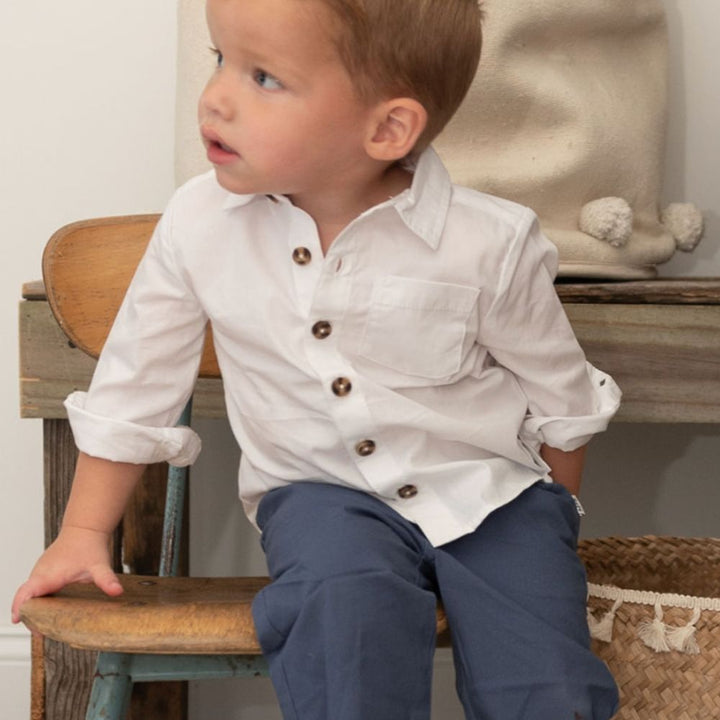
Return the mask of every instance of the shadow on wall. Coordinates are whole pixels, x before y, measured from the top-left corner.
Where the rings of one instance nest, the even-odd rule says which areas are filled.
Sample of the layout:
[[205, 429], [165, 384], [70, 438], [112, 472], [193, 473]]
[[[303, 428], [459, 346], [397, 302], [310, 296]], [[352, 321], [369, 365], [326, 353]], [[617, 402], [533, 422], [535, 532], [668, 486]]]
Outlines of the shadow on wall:
[[668, 85], [668, 103], [669, 107], [665, 154], [665, 171], [663, 183], [665, 202], [671, 202], [670, 198], [685, 198], [687, 194], [687, 94], [683, 18], [677, 6], [676, 0], [664, 0], [665, 10], [668, 24], [669, 50], [670, 55]]
[[720, 499], [720, 486], [717, 469], [720, 465], [720, 430], [714, 425], [657, 425], [614, 423], [605, 434], [598, 436], [592, 441], [583, 485], [582, 498], [587, 514], [583, 522], [583, 536], [590, 537], [609, 535], [636, 536], [646, 534], [696, 536], [720, 536], [717, 514]]
[[238, 576], [267, 575], [267, 569], [259, 542], [259, 534], [246, 518], [238, 496], [237, 483], [239, 452], [227, 421], [202, 419], [194, 422], [194, 427], [202, 438], [203, 450], [191, 472], [190, 493], [191, 520], [190, 565], [192, 574], [200, 576]]

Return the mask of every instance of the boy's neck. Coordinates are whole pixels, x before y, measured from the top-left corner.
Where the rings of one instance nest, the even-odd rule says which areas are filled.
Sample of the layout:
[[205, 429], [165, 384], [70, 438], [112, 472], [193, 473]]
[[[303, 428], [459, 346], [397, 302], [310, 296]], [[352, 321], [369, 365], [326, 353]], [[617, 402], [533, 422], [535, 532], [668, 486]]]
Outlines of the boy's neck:
[[381, 174], [366, 180], [353, 183], [339, 183], [337, 187], [315, 195], [296, 194], [289, 197], [293, 204], [308, 213], [316, 223], [322, 249], [325, 255], [341, 231], [363, 212], [401, 193], [412, 185], [412, 174], [398, 164], [393, 164], [383, 170]]

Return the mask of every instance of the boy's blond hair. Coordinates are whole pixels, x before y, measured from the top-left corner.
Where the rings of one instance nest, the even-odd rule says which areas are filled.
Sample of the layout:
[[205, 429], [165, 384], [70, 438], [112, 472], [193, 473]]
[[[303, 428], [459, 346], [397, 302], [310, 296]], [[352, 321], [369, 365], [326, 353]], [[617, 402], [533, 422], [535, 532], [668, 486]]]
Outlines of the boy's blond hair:
[[459, 107], [476, 73], [482, 44], [480, 0], [321, 0], [335, 15], [339, 22], [335, 38], [341, 58], [351, 76], [362, 99], [370, 101], [394, 97], [412, 97], [423, 105], [428, 114], [428, 123], [415, 148], [416, 152], [425, 148], [437, 136]]

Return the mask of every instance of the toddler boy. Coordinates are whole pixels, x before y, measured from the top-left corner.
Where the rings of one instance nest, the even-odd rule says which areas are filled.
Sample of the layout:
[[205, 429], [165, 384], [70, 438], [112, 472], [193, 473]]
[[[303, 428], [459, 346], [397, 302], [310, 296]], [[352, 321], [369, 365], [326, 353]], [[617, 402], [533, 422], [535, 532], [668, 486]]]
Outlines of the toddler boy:
[[475, 74], [481, 45], [480, 11], [475, 0], [208, 0], [208, 20], [218, 65], [199, 103], [200, 130], [214, 171], [191, 181], [177, 192], [160, 222], [112, 330], [88, 392], [71, 394], [66, 404], [81, 455], [62, 530], [16, 595], [14, 617], [23, 601], [77, 580], [92, 581], [112, 596], [122, 591], [108, 561], [107, 542], [146, 463], [191, 464], [200, 448], [192, 430], [173, 426], [193, 389], [207, 321], [211, 320], [231, 424], [242, 449], [239, 492], [249, 517], [259, 526], [273, 583], [259, 595], [252, 612], [286, 720], [419, 720], [428, 718], [436, 603], [442, 598], [452, 633], [459, 692], [467, 717], [477, 720], [606, 720], [616, 710], [616, 688], [606, 668], [588, 649], [585, 576], [575, 550], [579, 520], [576, 502], [585, 443], [605, 427], [618, 406], [619, 392], [612, 379], [587, 365], [553, 289], [556, 255], [528, 208], [452, 185], [430, 143], [456, 110]]

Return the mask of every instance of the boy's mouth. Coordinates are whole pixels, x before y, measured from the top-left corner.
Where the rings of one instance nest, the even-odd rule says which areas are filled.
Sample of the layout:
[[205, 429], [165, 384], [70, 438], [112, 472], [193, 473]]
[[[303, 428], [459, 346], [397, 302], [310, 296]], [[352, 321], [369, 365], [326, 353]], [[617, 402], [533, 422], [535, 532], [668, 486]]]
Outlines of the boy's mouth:
[[235, 153], [235, 151], [230, 147], [224, 143], [220, 141], [210, 141], [210, 144], [219, 148], [223, 151], [226, 152], [231, 153]]
[[211, 129], [207, 128], [201, 128], [201, 134], [207, 151], [208, 159], [214, 164], [224, 164], [238, 157], [238, 152], [225, 143], [219, 135]]

